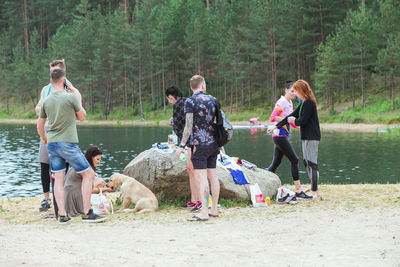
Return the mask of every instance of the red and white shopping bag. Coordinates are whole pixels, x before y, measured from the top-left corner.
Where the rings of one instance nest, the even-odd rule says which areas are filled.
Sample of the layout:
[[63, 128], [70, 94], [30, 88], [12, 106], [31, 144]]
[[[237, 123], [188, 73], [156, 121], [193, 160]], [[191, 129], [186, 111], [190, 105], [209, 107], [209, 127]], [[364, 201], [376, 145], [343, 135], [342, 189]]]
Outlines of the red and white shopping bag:
[[250, 191], [251, 199], [253, 206], [254, 207], [267, 207], [267, 204], [260, 189], [258, 184], [257, 183], [253, 185], [250, 185], [249, 187]]

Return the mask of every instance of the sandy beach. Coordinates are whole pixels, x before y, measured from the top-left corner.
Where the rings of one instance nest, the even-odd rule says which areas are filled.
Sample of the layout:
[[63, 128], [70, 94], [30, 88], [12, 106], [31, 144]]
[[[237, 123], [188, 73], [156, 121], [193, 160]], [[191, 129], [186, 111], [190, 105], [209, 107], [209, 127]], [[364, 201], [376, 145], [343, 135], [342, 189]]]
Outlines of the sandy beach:
[[322, 198], [317, 200], [301, 201], [294, 205], [272, 203], [269, 208], [235, 207], [221, 209], [219, 218], [210, 218], [208, 222], [188, 222], [186, 219], [193, 215], [188, 211], [172, 207], [163, 209], [155, 213], [142, 215], [119, 213], [108, 216], [107, 222], [99, 224], [84, 224], [78, 216], [68, 225], [60, 225], [53, 219], [41, 219], [37, 208], [40, 202], [40, 197], [19, 199], [0, 199], [0, 258], [3, 266], [18, 266], [23, 265], [34, 266], [52, 264], [67, 266], [237, 266], [264, 266], [268, 265], [289, 266], [400, 266], [400, 184], [390, 185], [379, 185], [321, 185]]

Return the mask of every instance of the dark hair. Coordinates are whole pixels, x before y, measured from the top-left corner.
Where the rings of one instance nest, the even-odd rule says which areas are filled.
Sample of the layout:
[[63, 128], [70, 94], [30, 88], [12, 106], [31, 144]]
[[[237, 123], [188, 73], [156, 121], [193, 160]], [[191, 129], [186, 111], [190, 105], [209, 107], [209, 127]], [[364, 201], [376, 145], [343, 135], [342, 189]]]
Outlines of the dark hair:
[[92, 146], [86, 150], [85, 157], [94, 171], [96, 170], [93, 163], [93, 157], [98, 156], [96, 155], [101, 155], [104, 153], [96, 146]]
[[289, 89], [293, 86], [294, 82], [290, 80], [287, 80], [285, 83], [285, 89]]
[[172, 95], [176, 100], [179, 97], [183, 97], [183, 95], [181, 91], [174, 85], [169, 87], [165, 90], [165, 94], [168, 98], [169, 95]]
[[65, 71], [66, 71], [65, 60], [63, 59], [59, 60], [55, 60], [49, 63], [50, 68], [56, 67], [57, 66], [64, 70]]
[[65, 76], [65, 71], [61, 69], [54, 69], [50, 74], [51, 78], [53, 82], [58, 82], [61, 78]]

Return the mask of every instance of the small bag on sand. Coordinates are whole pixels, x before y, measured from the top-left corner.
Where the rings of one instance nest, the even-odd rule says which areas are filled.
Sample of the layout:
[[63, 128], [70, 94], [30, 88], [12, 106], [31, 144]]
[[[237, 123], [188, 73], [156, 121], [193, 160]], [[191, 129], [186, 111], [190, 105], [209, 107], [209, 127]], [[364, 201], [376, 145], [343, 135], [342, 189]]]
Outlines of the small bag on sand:
[[98, 194], [92, 194], [91, 197], [91, 204], [93, 212], [97, 214], [108, 214], [113, 213], [113, 206], [110, 200], [110, 203], [107, 198], [102, 192], [102, 188], [98, 188], [100, 189], [100, 193]]
[[267, 204], [260, 189], [258, 184], [257, 183], [253, 185], [250, 185], [249, 187], [250, 191], [251, 199], [253, 206], [254, 207], [267, 207]]

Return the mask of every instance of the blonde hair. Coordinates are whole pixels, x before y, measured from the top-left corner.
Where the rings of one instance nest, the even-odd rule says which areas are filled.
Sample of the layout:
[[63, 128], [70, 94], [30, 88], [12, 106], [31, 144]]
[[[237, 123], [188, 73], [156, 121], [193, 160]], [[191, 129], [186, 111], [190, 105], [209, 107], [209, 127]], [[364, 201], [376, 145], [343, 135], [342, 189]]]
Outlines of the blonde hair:
[[57, 66], [61, 68], [62, 70], [66, 71], [66, 69], [65, 60], [63, 59], [57, 59], [59, 60], [55, 60], [49, 63], [50, 68], [56, 67]]
[[313, 101], [316, 105], [317, 103], [316, 99], [315, 97], [311, 89], [311, 88], [307, 82], [303, 80], [297, 80], [293, 85], [293, 87], [303, 100], [309, 99]]
[[206, 81], [205, 80], [202, 76], [198, 75], [194, 75], [190, 80], [190, 85], [191, 89], [199, 89], [202, 83]]

